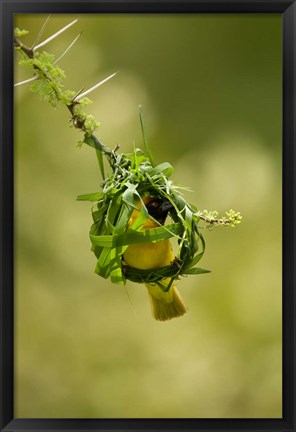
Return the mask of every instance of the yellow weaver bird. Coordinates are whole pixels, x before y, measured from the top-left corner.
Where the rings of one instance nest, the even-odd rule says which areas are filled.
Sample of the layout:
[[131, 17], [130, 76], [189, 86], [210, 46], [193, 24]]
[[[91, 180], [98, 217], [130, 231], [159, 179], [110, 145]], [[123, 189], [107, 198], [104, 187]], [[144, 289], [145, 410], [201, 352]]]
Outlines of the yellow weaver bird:
[[[129, 245], [125, 252], [123, 258], [126, 264], [132, 267], [143, 270], [154, 269], [165, 266], [170, 265], [175, 259], [170, 241], [166, 239], [153, 243], [141, 243]], [[186, 308], [181, 297], [174, 284], [172, 284], [166, 293], [156, 284], [145, 284], [148, 290], [153, 317], [157, 320], [164, 321], [181, 316], [186, 312]], [[144, 197], [143, 201], [149, 213], [157, 222], [149, 218], [145, 222], [141, 230], [153, 228], [164, 224], [169, 210], [172, 206], [170, 203], [154, 197]], [[134, 209], [129, 221], [129, 226], [131, 226], [135, 219], [139, 216], [139, 211], [142, 203], [138, 204], [139, 210]], [[170, 277], [161, 281], [161, 284], [167, 287], [170, 283]]]

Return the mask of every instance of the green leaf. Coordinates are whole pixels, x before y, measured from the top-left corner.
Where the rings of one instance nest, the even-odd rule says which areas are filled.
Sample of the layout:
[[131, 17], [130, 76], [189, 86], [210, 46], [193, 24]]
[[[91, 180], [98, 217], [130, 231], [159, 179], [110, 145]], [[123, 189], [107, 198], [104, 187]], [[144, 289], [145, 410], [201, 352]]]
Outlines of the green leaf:
[[204, 253], [204, 249], [202, 252], [196, 255], [195, 256], [192, 261], [190, 261], [189, 265], [186, 267], [189, 268], [194, 267], [201, 259]]
[[[123, 202], [135, 208], [137, 203], [140, 199], [140, 196], [137, 190], [138, 184], [139, 183], [133, 184], [127, 180], [125, 183], [126, 190], [123, 192], [122, 197]], [[136, 195], [136, 199], [135, 197]]]
[[128, 222], [131, 215], [133, 209], [129, 206], [125, 205], [122, 205], [120, 211], [116, 224], [114, 232], [114, 235], [117, 235], [125, 231], [128, 225]]
[[110, 276], [110, 267], [109, 265], [110, 259], [109, 257], [111, 249], [103, 249], [100, 255], [95, 269], [95, 273], [96, 273], [100, 276], [106, 279]]
[[23, 29], [23, 30], [18, 29], [20, 28], [15, 28], [14, 31], [14, 36], [17, 38], [27, 35], [29, 33], [28, 31]]
[[117, 197], [119, 198], [114, 199], [108, 203], [108, 208], [106, 214], [106, 221], [107, 221], [113, 225], [122, 205], [122, 201], [121, 197]]
[[130, 230], [127, 232], [122, 234], [104, 235], [97, 236], [90, 234], [90, 238], [93, 245], [101, 246], [105, 248], [112, 248], [122, 246], [127, 246], [131, 244], [142, 243], [148, 243], [155, 242], [173, 237], [175, 235], [181, 234], [182, 230], [182, 224], [177, 223], [166, 226], [166, 229], [162, 226], [156, 228], [152, 228], [144, 231], [136, 231]]
[[154, 168], [155, 164], [151, 149], [148, 143], [146, 136], [144, 125], [143, 115], [142, 111], [142, 107], [140, 105], [139, 110], [139, 112], [141, 127], [143, 139], [144, 145], [145, 150], [149, 158], [149, 161]]
[[114, 283], [120, 284], [124, 284], [125, 280], [125, 279], [122, 272], [121, 263], [121, 257], [124, 251], [123, 248], [118, 247], [120, 248], [117, 248], [111, 249], [110, 254], [110, 268], [111, 266], [110, 275], [111, 281]]
[[98, 192], [94, 193], [84, 194], [77, 196], [76, 200], [83, 201], [99, 201], [101, 197], [102, 199], [103, 194], [100, 192]]
[[183, 270], [182, 269], [182, 274], [186, 275], [195, 274], [200, 274], [212, 272], [209, 270], [208, 270], [200, 268], [188, 268]]
[[144, 224], [149, 216], [148, 217], [148, 212], [146, 206], [143, 204], [140, 211], [138, 216], [135, 219], [130, 227], [130, 229], [135, 231], [139, 231], [140, 229]]
[[172, 174], [174, 170], [173, 166], [169, 163], [167, 162], [165, 162], [158, 165], [153, 169], [149, 172], [150, 176], [158, 175], [161, 173], [163, 173], [166, 177], [170, 177]]
[[157, 282], [157, 284], [163, 292], [168, 292], [172, 285], [174, 281], [174, 277], [173, 276], [170, 280], [169, 284], [167, 284], [167, 282], [166, 278], [164, 282], [161, 280]]
[[107, 204], [104, 200], [100, 200], [92, 209], [92, 215], [94, 223], [98, 223], [96, 222], [102, 223], [102, 222], [104, 219], [104, 215], [108, 208], [108, 202]]
[[100, 169], [101, 173], [103, 179], [105, 179], [105, 173], [103, 159], [103, 148], [101, 144], [98, 139], [93, 136], [89, 136], [85, 135], [84, 138], [84, 143], [85, 143], [96, 150], [96, 153]]
[[[40, 65], [46, 65], [46, 63], [52, 64], [55, 58], [55, 55], [51, 53], [49, 53], [45, 51], [41, 52], [43, 53], [39, 53], [38, 61], [42, 64]], [[64, 73], [57, 65], [54, 69], [62, 72], [62, 73], [64, 77]]]

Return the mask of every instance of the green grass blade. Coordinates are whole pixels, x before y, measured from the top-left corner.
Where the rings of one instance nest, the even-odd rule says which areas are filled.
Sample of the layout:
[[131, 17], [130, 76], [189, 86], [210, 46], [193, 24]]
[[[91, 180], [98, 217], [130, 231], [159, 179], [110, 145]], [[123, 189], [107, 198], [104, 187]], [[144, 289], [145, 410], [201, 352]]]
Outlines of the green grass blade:
[[150, 162], [153, 167], [156, 165], [153, 157], [152, 152], [147, 140], [145, 130], [143, 117], [142, 108], [140, 105], [139, 109], [139, 113], [141, 126], [143, 141], [145, 150], [148, 156]]
[[97, 193], [93, 193], [78, 195], [76, 199], [76, 200], [83, 201], [99, 201], [101, 197], [102, 199], [103, 194], [100, 192], [95, 192]]
[[185, 275], [198, 274], [208, 273], [212, 271], [200, 268], [190, 268], [183, 270], [181, 273]]
[[101, 144], [97, 138], [93, 136], [89, 137], [90, 136], [85, 136], [83, 142], [96, 150], [96, 154], [102, 178], [105, 179], [105, 174], [103, 158], [103, 152], [108, 151], [110, 150]]
[[173, 166], [169, 163], [168, 162], [164, 162], [154, 167], [149, 173], [150, 176], [158, 175], [161, 173], [163, 173], [165, 177], [169, 178], [172, 174], [174, 170]]
[[107, 248], [112, 248], [122, 246], [127, 246], [131, 244], [144, 243], [149, 243], [167, 239], [177, 235], [181, 234], [182, 230], [182, 224], [177, 223], [175, 224], [168, 225], [166, 229], [162, 226], [143, 231], [129, 231], [126, 233], [120, 234], [106, 235], [102, 235], [98, 236], [90, 234], [90, 238], [93, 245], [102, 247]]

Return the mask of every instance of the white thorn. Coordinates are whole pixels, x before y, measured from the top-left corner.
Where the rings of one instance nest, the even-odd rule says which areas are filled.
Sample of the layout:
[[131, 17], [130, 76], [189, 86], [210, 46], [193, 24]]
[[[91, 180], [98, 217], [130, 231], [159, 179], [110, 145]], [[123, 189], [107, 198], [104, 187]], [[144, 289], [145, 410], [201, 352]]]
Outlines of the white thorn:
[[77, 40], [81, 35], [81, 32], [72, 42], [67, 48], [53, 63], [53, 65], [57, 64], [64, 56], [70, 49], [75, 43]]
[[26, 84], [33, 81], [37, 79], [37, 76], [31, 78], [18, 83], [14, 84], [14, 87], [20, 86], [21, 85]]
[[39, 41], [48, 23], [51, 16], [52, 15], [48, 15], [37, 36], [32, 47], [33, 50], [34, 47]]
[[73, 100], [73, 102], [80, 100], [82, 98], [97, 88], [105, 83], [112, 78], [118, 73], [116, 72], [114, 73], [100, 82], [95, 85], [89, 89], [75, 97]]
[[45, 45], [54, 39], [65, 31], [72, 26], [79, 20], [77, 19], [67, 25], [57, 32], [48, 38], [44, 41], [37, 45], [33, 48], [33, 51], [35, 51], [41, 47]]

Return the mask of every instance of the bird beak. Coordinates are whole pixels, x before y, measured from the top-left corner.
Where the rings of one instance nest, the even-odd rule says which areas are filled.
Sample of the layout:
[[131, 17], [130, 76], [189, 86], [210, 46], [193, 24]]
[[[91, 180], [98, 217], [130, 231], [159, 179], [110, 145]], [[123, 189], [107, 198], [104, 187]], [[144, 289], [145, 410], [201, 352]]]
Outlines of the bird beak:
[[161, 205], [160, 207], [160, 211], [165, 214], [167, 213], [175, 207], [168, 201], [164, 201]]

